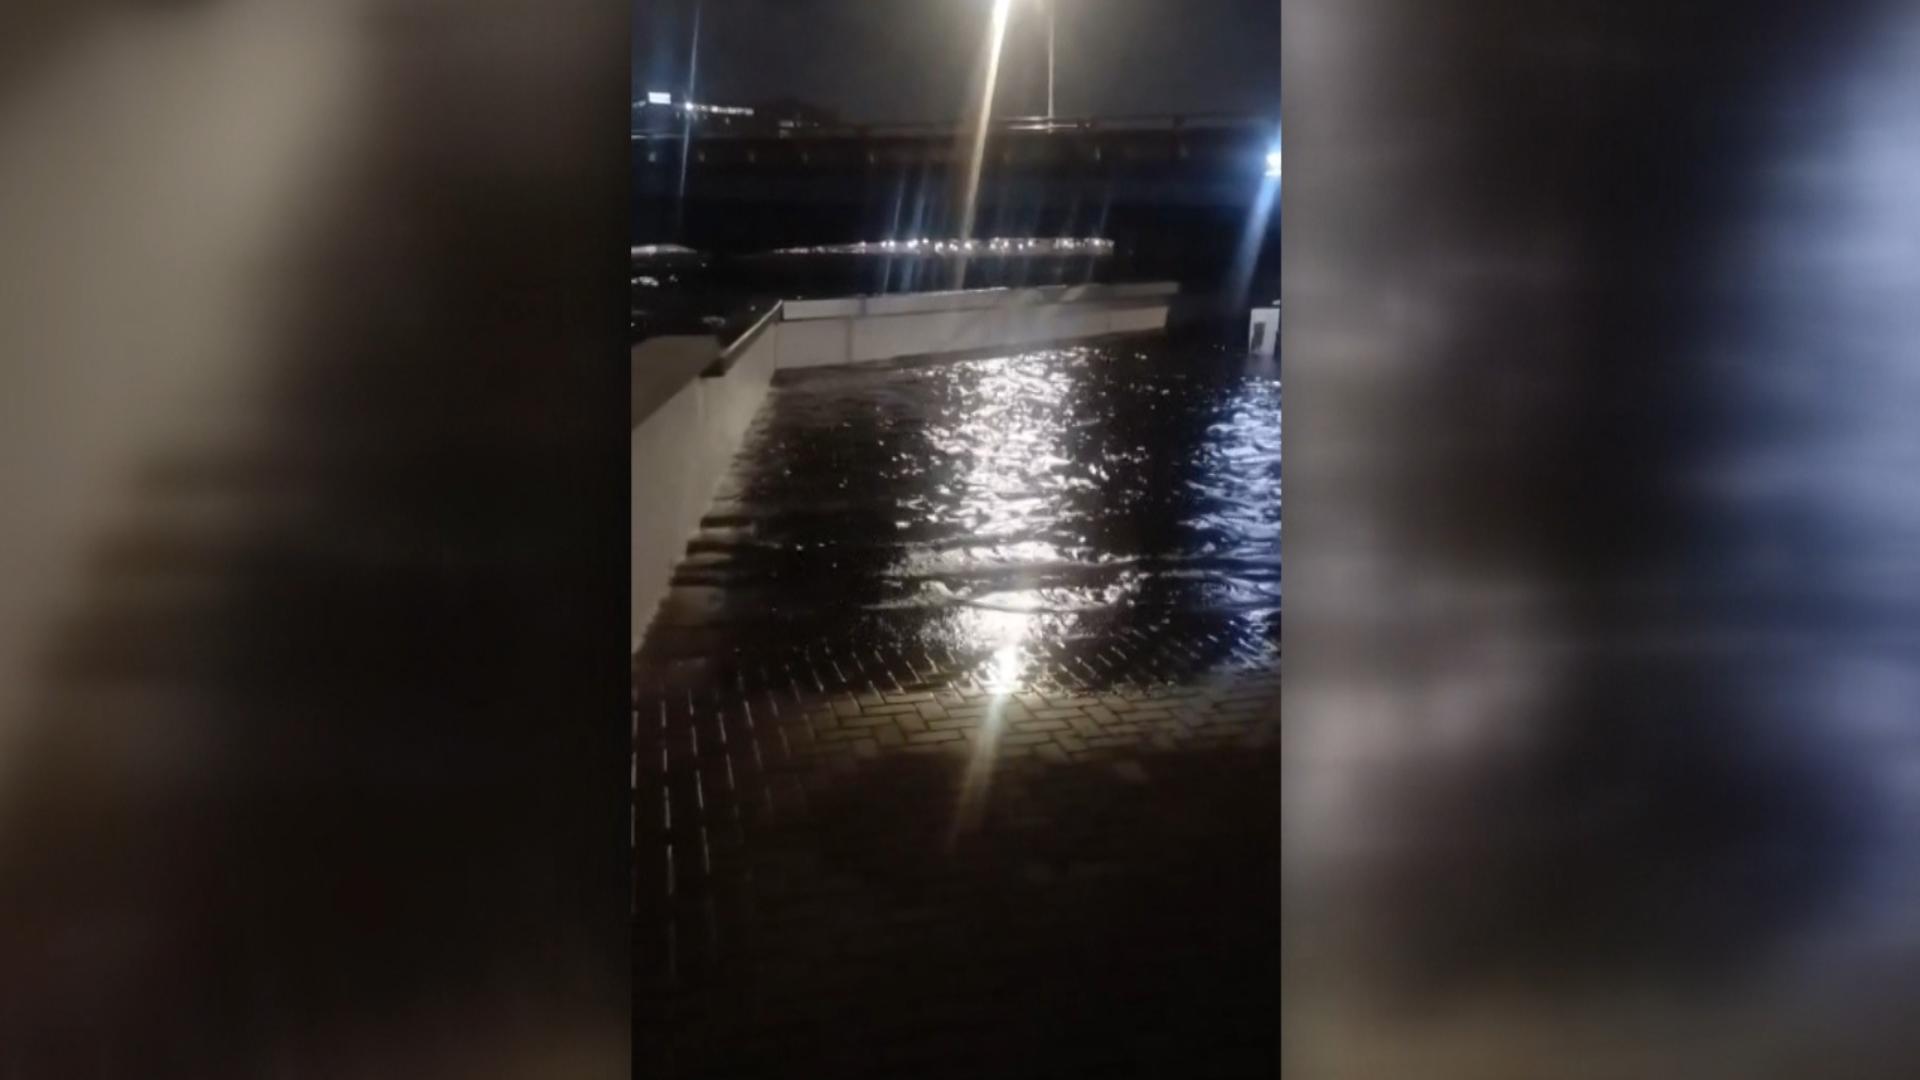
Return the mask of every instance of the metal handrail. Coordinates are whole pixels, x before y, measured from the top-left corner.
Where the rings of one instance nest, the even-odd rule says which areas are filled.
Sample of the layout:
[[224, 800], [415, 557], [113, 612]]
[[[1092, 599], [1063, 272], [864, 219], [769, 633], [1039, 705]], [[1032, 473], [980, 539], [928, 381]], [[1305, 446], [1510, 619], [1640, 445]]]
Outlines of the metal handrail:
[[766, 312], [732, 342], [721, 350], [713, 362], [702, 373], [703, 377], [718, 377], [726, 375], [745, 351], [772, 325], [781, 320], [784, 302], [776, 301]]

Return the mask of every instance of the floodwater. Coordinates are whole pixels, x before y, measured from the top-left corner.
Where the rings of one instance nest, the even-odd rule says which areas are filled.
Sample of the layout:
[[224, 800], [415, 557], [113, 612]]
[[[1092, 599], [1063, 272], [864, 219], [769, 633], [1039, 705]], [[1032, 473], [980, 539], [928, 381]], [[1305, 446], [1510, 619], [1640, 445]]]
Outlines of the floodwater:
[[1211, 345], [1144, 338], [955, 360], [789, 373], [776, 385], [677, 580], [660, 622], [680, 632], [655, 635], [655, 646], [686, 654], [824, 639], [935, 650], [1001, 669], [1018, 656], [1062, 655], [1081, 672], [1093, 670], [1073, 653], [1096, 654], [1115, 637], [1170, 634], [1183, 643], [1193, 667], [1269, 663], [1278, 646], [1281, 599], [1281, 394], [1278, 362]]
[[[654, 624], [635, 669], [636, 1037], [643, 1073], [665, 1076], [1275, 1076], [1280, 977], [1279, 648], [1281, 593], [1281, 386], [1276, 362], [1156, 335], [1065, 347], [793, 373], [775, 383]], [[854, 1019], [849, 1038], [818, 1038]]]

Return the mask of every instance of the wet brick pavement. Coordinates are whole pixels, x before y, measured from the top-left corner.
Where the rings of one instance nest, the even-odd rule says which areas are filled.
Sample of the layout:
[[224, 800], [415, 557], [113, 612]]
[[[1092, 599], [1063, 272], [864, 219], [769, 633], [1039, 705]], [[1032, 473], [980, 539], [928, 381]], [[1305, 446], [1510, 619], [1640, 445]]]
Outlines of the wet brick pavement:
[[1202, 348], [1135, 339], [1020, 356], [821, 371], [782, 381], [762, 412], [637, 661], [635, 699], [637, 1076], [1275, 1076], [1279, 1006], [1279, 391], [1274, 368]]

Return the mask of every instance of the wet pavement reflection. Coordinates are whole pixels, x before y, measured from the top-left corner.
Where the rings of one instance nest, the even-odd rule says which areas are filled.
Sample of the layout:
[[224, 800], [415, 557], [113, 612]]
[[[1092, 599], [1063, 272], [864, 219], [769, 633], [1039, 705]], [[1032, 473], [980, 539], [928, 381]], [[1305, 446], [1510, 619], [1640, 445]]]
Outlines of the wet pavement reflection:
[[1009, 648], [1097, 653], [1101, 637], [1176, 630], [1197, 649], [1196, 664], [1264, 662], [1278, 642], [1280, 605], [1281, 424], [1278, 362], [1202, 346], [1145, 340], [883, 368], [850, 368], [784, 373], [683, 566], [650, 648], [657, 657], [825, 638], [868, 646], [941, 650], [981, 666]]
[[637, 1071], [652, 1076], [1270, 1076], [1278, 1069], [1280, 836], [1279, 831], [1280, 388], [1277, 364], [1203, 346], [1145, 337], [1031, 352], [807, 372], [778, 381], [636, 661]]

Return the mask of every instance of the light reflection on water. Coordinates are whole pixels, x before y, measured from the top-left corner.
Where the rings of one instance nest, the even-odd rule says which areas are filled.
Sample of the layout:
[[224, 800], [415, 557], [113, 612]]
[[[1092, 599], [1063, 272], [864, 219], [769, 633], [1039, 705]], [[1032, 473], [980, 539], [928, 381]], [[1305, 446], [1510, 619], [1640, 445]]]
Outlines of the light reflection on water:
[[806, 372], [777, 387], [746, 445], [723, 513], [743, 524], [737, 537], [682, 580], [721, 586], [731, 632], [813, 638], [852, 632], [888, 646], [940, 648], [975, 658], [979, 672], [1010, 683], [1040, 643], [1108, 635], [1132, 628], [1218, 636], [1223, 648], [1269, 648], [1277, 642], [1280, 599], [1280, 390], [1277, 364], [1222, 350], [1155, 340], [1084, 346], [938, 363]]

